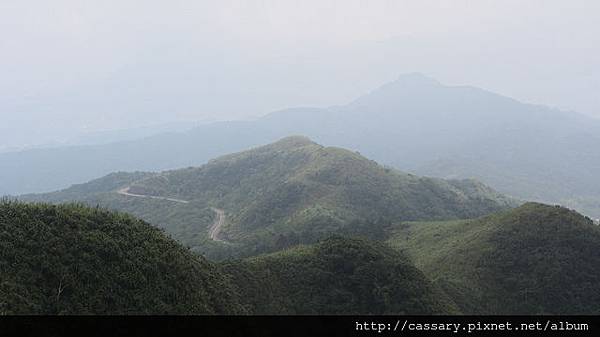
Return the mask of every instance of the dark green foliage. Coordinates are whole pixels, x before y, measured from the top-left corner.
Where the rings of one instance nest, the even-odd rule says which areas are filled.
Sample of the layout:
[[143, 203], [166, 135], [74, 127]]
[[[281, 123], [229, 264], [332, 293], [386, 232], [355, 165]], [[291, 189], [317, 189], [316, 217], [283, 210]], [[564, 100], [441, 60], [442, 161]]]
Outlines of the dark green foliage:
[[74, 204], [57, 206], [3, 201], [0, 205], [0, 314], [232, 314], [339, 313], [356, 314], [387, 313], [434, 314], [455, 312], [456, 308], [450, 300], [434, 286], [402, 255], [383, 245], [355, 239], [331, 238], [313, 246], [301, 246], [275, 254], [216, 265], [187, 251], [160, 231], [128, 215]]
[[126, 214], [109, 212], [98, 208], [89, 208], [79, 205], [50, 206], [42, 204], [25, 204], [5, 201], [0, 203], [0, 314], [192, 314], [239, 313], [243, 311], [230, 285], [212, 264], [188, 251], [166, 236], [159, 230]]
[[565, 208], [529, 203], [516, 209], [474, 220], [434, 223], [409, 223], [397, 227], [391, 242], [394, 246], [407, 252], [421, 269], [451, 296], [464, 313], [481, 314], [600, 314], [600, 229], [589, 219]]
[[250, 311], [257, 314], [431, 314], [456, 313], [456, 307], [445, 295], [429, 282], [421, 272], [417, 269], [402, 255], [383, 245], [362, 240], [333, 237], [312, 246], [302, 246], [276, 253], [223, 264], [223, 269], [231, 275]]

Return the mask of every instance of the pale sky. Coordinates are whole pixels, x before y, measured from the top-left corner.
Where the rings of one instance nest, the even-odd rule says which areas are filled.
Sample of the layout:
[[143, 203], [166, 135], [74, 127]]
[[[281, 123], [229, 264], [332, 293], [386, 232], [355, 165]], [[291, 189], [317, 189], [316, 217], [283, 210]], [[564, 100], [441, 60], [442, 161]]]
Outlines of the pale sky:
[[525, 101], [600, 116], [600, 1], [536, 1], [530, 0], [474, 1], [351, 1], [246, 1], [52, 0], [0, 0], [0, 148], [27, 146], [61, 141], [87, 131], [125, 128], [187, 120], [252, 118], [278, 109], [295, 106], [324, 106], [345, 103], [406, 72], [422, 72], [447, 84], [473, 85]]

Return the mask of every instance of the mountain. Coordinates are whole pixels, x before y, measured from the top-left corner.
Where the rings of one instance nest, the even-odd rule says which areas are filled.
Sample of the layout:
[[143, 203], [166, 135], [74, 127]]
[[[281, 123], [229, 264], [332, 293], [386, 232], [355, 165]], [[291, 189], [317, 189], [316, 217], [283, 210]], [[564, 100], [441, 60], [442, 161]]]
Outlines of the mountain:
[[0, 314], [215, 314], [245, 312], [227, 278], [211, 263], [191, 253], [157, 229], [144, 222], [122, 213], [112, 213], [101, 209], [72, 205], [55, 206], [40, 204], [26, 204], [2, 201], [0, 205], [0, 305]]
[[311, 246], [300, 246], [280, 252], [237, 261], [224, 263], [223, 269], [232, 276], [233, 281], [250, 311], [257, 314], [350, 314], [358, 312], [365, 314], [440, 314], [458, 313], [456, 307], [448, 297], [431, 283], [406, 257], [383, 245], [363, 240], [333, 237]]
[[514, 201], [473, 180], [447, 180], [419, 177], [384, 167], [354, 152], [339, 148], [321, 146], [304, 137], [293, 136], [265, 146], [215, 159], [205, 165], [155, 174], [143, 173], [120, 173], [54, 193], [24, 196], [22, 200], [54, 202], [79, 201], [129, 212], [165, 229], [183, 243], [214, 258], [235, 255], [250, 255], [277, 250], [300, 243], [314, 242], [333, 233], [363, 236], [374, 239], [382, 239], [388, 225], [395, 221], [432, 220], [473, 218], [516, 205]]
[[447, 86], [419, 74], [407, 74], [346, 105], [326, 108], [297, 108], [275, 112], [254, 121], [212, 123], [187, 132], [158, 135], [140, 140], [97, 146], [68, 147], [0, 154], [0, 194], [16, 194], [51, 191], [117, 171], [153, 171], [200, 165], [215, 157], [268, 143], [292, 134], [302, 134], [329, 146], [338, 146], [358, 151], [379, 162], [416, 174], [452, 178], [475, 178], [506, 194], [523, 199], [563, 204], [577, 209], [593, 217], [600, 218], [600, 181], [595, 176], [600, 169], [600, 121], [577, 113], [560, 111], [537, 105], [526, 104], [480, 89], [464, 86]]
[[73, 314], [78, 315], [101, 314], [269, 314], [332, 313], [365, 314], [372, 313], [415, 313], [427, 314], [456, 312], [456, 306], [402, 255], [381, 244], [338, 237], [325, 240], [313, 246], [304, 246], [271, 255], [216, 264], [190, 252], [151, 226], [128, 215], [74, 204], [58, 206], [1, 201], [0, 209], [0, 314]]
[[600, 228], [588, 218], [566, 208], [535, 203], [527, 203], [521, 207], [473, 220], [434, 222], [403, 223], [395, 227], [390, 243], [396, 248], [408, 254], [419, 268], [451, 297], [464, 314], [600, 314], [598, 306], [600, 299]]

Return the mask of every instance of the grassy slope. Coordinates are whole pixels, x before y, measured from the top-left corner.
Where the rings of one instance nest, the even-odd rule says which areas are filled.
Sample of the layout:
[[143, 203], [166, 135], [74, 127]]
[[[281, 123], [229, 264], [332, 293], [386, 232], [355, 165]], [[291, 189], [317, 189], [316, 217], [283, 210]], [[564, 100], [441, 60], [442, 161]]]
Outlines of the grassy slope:
[[[314, 242], [333, 233], [364, 236], [373, 239], [383, 239], [388, 224], [400, 220], [420, 220], [472, 218], [506, 208], [514, 203], [483, 185], [471, 180], [451, 181], [419, 177], [386, 168], [353, 152], [338, 148], [323, 147], [303, 137], [287, 137], [278, 142], [251, 150], [218, 158], [199, 168], [188, 168], [156, 174], [115, 174], [93, 182], [50, 194], [26, 196], [22, 199], [51, 202], [82, 201], [92, 205], [98, 204], [113, 209], [129, 212], [166, 230], [179, 241], [212, 258], [255, 255], [264, 252], [274, 251], [297, 244]], [[206, 234], [214, 218], [211, 206], [225, 209], [227, 221], [221, 233], [231, 244], [213, 243]], [[122, 196], [115, 193], [118, 189], [131, 185], [130, 191], [137, 194], [173, 197], [191, 201], [187, 204]]]
[[157, 229], [128, 215], [75, 205], [54, 206], [39, 204], [25, 204], [4, 201], [0, 205], [0, 314], [144, 314], [239, 313], [243, 311], [231, 286], [213, 264], [189, 252]]
[[251, 311], [258, 314], [350, 314], [358, 312], [364, 314], [440, 314], [457, 312], [456, 306], [402, 255], [383, 245], [362, 240], [333, 237], [311, 246], [301, 246], [275, 253], [223, 264], [223, 269], [230, 274]]
[[581, 313], [596, 314], [600, 312], [597, 305], [600, 301], [600, 229], [587, 218], [563, 208], [533, 203], [529, 203], [519, 208], [475, 220], [436, 222], [404, 223], [395, 228], [395, 232], [390, 242], [393, 246], [409, 254], [419, 268], [447, 291], [464, 313], [519, 314], [577, 314]]
[[210, 205], [225, 209], [229, 218], [223, 233], [230, 242], [242, 242], [250, 248], [245, 255], [280, 249], [296, 243], [313, 242], [332, 233], [342, 233], [379, 238], [383, 237], [386, 225], [395, 220], [466, 218], [479, 216], [508, 207], [512, 202], [479, 183], [472, 181], [449, 181], [419, 177], [385, 168], [355, 153], [343, 149], [320, 146], [303, 137], [288, 137], [278, 142], [252, 150], [219, 158], [201, 167], [173, 171], [138, 181], [131, 187], [134, 193], [169, 196], [195, 201], [198, 205]]

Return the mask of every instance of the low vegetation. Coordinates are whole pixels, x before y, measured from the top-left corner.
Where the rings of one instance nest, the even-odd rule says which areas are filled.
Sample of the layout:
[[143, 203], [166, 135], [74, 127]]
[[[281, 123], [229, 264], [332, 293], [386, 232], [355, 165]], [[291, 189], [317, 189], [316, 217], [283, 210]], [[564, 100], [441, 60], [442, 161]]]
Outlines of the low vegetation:
[[[313, 243], [334, 233], [382, 240], [391, 223], [398, 221], [456, 219], [473, 218], [517, 205], [514, 201], [473, 180], [447, 180], [419, 177], [384, 167], [353, 152], [338, 148], [320, 146], [304, 137], [287, 137], [278, 142], [251, 150], [218, 158], [199, 168], [189, 168], [149, 175], [130, 177], [110, 176], [102, 179], [111, 181], [112, 190], [77, 187], [49, 194], [25, 196], [21, 199], [51, 202], [80, 201], [93, 206], [98, 204], [113, 209], [129, 212], [163, 228], [175, 238], [189, 247], [214, 259], [250, 256], [266, 252], [272, 252], [299, 244]], [[215, 243], [208, 238], [208, 230], [214, 218], [210, 206], [225, 210], [226, 222], [221, 234], [228, 243]], [[134, 194], [169, 197], [187, 200], [188, 204], [118, 195], [115, 191], [128, 186]]]
[[565, 208], [533, 203], [528, 203], [519, 208], [474, 220], [458, 221], [403, 223], [395, 227], [390, 243], [396, 248], [407, 253], [421, 270], [446, 291], [464, 313], [475, 314], [599, 314], [600, 296], [600, 229], [588, 218]]

